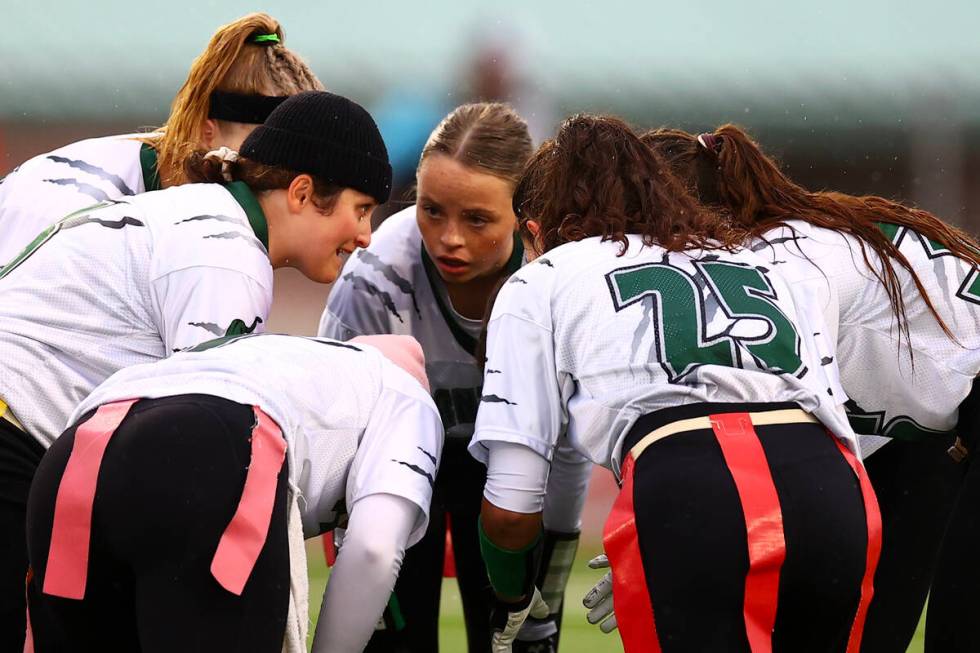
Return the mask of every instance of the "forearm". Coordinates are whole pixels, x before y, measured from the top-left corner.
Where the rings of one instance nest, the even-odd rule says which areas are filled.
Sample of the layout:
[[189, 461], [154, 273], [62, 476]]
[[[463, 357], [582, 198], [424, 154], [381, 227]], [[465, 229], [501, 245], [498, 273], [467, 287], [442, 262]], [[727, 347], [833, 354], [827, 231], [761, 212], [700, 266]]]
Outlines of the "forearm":
[[314, 653], [352, 653], [362, 651], [369, 640], [389, 598], [399, 571], [408, 539], [418, 516], [419, 508], [407, 499], [388, 494], [368, 495], [353, 506], [343, 546], [331, 574], [325, 593], [312, 649]]

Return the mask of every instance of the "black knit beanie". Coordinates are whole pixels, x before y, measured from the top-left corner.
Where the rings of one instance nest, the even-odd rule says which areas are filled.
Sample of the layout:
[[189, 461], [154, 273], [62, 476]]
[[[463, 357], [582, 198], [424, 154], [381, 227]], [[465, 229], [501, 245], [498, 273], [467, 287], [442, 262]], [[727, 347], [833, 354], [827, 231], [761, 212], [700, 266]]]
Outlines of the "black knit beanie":
[[384, 142], [372, 117], [363, 107], [344, 97], [324, 91], [308, 91], [291, 96], [279, 105], [245, 140], [240, 149], [240, 155], [256, 162], [312, 175], [324, 181], [355, 189], [373, 197], [379, 204], [387, 201], [391, 191], [392, 171]]

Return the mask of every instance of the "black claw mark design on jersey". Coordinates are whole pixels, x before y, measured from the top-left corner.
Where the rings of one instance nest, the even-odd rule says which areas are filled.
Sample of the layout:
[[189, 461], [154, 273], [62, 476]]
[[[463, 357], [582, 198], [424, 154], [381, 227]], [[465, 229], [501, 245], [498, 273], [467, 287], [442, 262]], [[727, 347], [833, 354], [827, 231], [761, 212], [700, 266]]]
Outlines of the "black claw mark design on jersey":
[[554, 264], [548, 259], [543, 257], [536, 260], [542, 265], [544, 265], [550, 267], [554, 269]]
[[143, 227], [146, 225], [141, 221], [131, 217], [125, 216], [117, 220], [105, 220], [93, 217], [90, 215], [83, 215], [75, 218], [70, 218], [63, 223], [62, 230], [71, 229], [86, 224], [94, 223], [107, 228], [118, 230], [128, 226]]
[[237, 224], [241, 224], [240, 220], [230, 216], [220, 215], [214, 215], [202, 214], [204, 215], [199, 215], [175, 222], [175, 225], [197, 221], [212, 220]]
[[224, 335], [224, 331], [218, 324], [209, 322], [189, 322], [188, 325], [205, 329], [219, 337]]
[[375, 269], [387, 280], [404, 293], [411, 297], [414, 311], [421, 320], [422, 315], [417, 300], [415, 290], [411, 282], [403, 277], [390, 265], [381, 260], [376, 254], [364, 249], [359, 249], [356, 256], [367, 265]]
[[83, 193], [90, 196], [98, 202], [102, 202], [108, 200], [109, 196], [102, 190], [92, 185], [84, 183], [72, 178], [63, 178], [59, 179], [45, 179], [44, 182], [64, 186], [75, 186], [79, 192]]
[[229, 240], [238, 239], [243, 240], [260, 251], [267, 256], [268, 253], [264, 246], [253, 236], [249, 236], [239, 232], [225, 232], [204, 236], [203, 239], [225, 239]]
[[399, 314], [392, 298], [390, 294], [382, 290], [377, 286], [365, 278], [348, 272], [344, 277], [344, 281], [349, 281], [354, 289], [376, 297], [380, 300], [385, 309], [393, 315], [400, 323], [405, 322]]
[[834, 360], [834, 356], [830, 356], [826, 357], [822, 357], [821, 360], [821, 365], [824, 366], [831, 364]]
[[521, 278], [516, 276], [512, 276], [507, 282], [508, 284], [515, 283], [520, 283], [526, 285], [527, 285], [527, 281]]
[[486, 369], [486, 374], [498, 374], [502, 373], [501, 370], [493, 369]]
[[749, 248], [752, 252], [757, 252], [769, 247], [779, 244], [791, 241], [795, 243], [800, 240], [807, 239], [808, 237], [804, 235], [794, 234], [790, 236], [778, 237], [770, 240], [768, 239], [762, 239], [758, 242], [752, 244]]
[[833, 393], [831, 388], [827, 388], [827, 392], [829, 396], [833, 396]]
[[124, 195], [131, 196], [135, 194], [122, 179], [122, 178], [90, 163], [80, 160], [75, 160], [55, 155], [48, 155], [46, 158], [57, 163], [64, 163], [71, 167], [101, 178], [109, 182]]
[[703, 262], [711, 262], [720, 260], [720, 256], [716, 254], [707, 254], [696, 260]]
[[480, 401], [487, 403], [503, 403], [509, 405], [516, 406], [518, 404], [507, 399], [496, 395], [490, 394], [492, 395], [485, 395], [481, 396]]
[[423, 448], [418, 446], [416, 448], [420, 451], [427, 457], [430, 459], [434, 466], [437, 462], [437, 458]]
[[353, 345], [348, 344], [331, 340], [325, 340], [317, 338], [313, 338], [312, 340], [320, 344], [334, 347], [341, 348], [349, 349], [355, 351], [362, 352], [363, 350]]
[[434, 485], [434, 479], [431, 473], [427, 472], [416, 465], [395, 459], [391, 459], [392, 462], [395, 462], [406, 467], [412, 471], [424, 477], [432, 488]]

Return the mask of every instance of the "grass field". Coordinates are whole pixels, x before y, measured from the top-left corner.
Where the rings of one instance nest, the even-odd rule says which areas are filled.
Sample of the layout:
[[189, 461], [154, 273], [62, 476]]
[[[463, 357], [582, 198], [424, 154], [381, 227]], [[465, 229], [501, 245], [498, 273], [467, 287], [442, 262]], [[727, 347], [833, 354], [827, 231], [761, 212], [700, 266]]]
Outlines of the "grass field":
[[[623, 649], [617, 633], [606, 635], [585, 620], [585, 610], [579, 601], [601, 576], [600, 572], [588, 569], [586, 562], [598, 552], [594, 547], [583, 547], [579, 552], [567, 590], [561, 648], [562, 653], [621, 653]], [[465, 635], [460, 598], [455, 579], [445, 579], [442, 592], [440, 634], [440, 650], [444, 653], [465, 653]], [[322, 594], [328, 574], [318, 540], [308, 547], [311, 580], [310, 585], [310, 613], [314, 623], [319, 612]], [[923, 628], [921, 624], [907, 653], [923, 653]]]

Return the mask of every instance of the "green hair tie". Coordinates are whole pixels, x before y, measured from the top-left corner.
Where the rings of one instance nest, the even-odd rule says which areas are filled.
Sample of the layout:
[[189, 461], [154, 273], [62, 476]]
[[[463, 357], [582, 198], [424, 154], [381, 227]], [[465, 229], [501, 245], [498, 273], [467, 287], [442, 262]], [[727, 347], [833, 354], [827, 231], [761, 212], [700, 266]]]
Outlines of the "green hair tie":
[[278, 34], [273, 33], [271, 34], [257, 34], [252, 37], [252, 42], [257, 44], [266, 43], [279, 43], [280, 41]]

